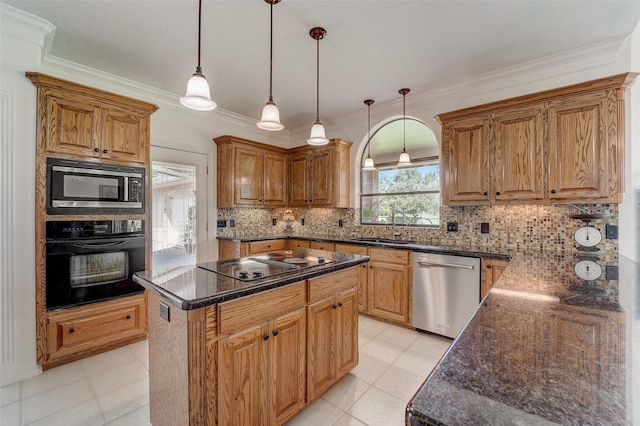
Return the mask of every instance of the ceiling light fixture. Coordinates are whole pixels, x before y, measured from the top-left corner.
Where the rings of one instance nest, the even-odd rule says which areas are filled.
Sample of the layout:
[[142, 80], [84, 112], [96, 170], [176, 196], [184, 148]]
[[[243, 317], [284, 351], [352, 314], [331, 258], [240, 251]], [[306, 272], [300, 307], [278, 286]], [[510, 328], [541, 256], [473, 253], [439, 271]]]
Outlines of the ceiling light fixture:
[[323, 39], [326, 34], [326, 29], [319, 27], [315, 27], [310, 30], [310, 36], [317, 41], [317, 86], [316, 101], [317, 99], [316, 108], [316, 119], [311, 129], [310, 137], [307, 141], [308, 144], [313, 145], [326, 145], [329, 141], [325, 135], [325, 130], [319, 118], [319, 40]]
[[371, 171], [375, 170], [375, 166], [373, 158], [372, 159], [370, 149], [371, 145], [371, 141], [370, 130], [371, 126], [370, 119], [370, 106], [375, 102], [371, 98], [364, 101], [368, 108], [368, 135], [367, 139], [368, 151], [368, 155], [366, 159], [362, 168], [363, 171]]
[[270, 62], [269, 77], [270, 81], [269, 86], [269, 96], [268, 101], [263, 109], [261, 120], [257, 123], [257, 127], [265, 130], [274, 131], [282, 130], [284, 127], [280, 122], [280, 117], [278, 108], [273, 100], [272, 91], [272, 74], [273, 52], [273, 5], [278, 3], [282, 0], [265, 0], [266, 3], [270, 4]]
[[202, 72], [200, 64], [201, 40], [201, 18], [202, 0], [199, 1], [198, 44], [198, 64], [195, 72], [188, 81], [186, 95], [180, 99], [180, 103], [184, 106], [188, 108], [200, 111], [206, 111], [215, 109], [218, 105], [213, 101], [211, 100], [209, 84]]
[[403, 150], [400, 155], [399, 159], [398, 166], [406, 166], [411, 164], [410, 157], [406, 150], [406, 94], [410, 93], [410, 88], [403, 88], [398, 91], [398, 93], [402, 94], [403, 98]]

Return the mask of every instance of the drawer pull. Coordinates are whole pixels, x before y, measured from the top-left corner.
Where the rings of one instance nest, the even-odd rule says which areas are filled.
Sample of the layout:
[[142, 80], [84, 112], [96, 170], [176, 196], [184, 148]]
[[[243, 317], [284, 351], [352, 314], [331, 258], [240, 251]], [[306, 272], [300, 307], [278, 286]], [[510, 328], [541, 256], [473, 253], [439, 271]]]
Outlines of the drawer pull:
[[337, 309], [338, 305], [337, 304], [333, 304], [332, 307], [333, 309]]
[[264, 335], [263, 333], [263, 338], [265, 341], [269, 339], [269, 335], [270, 334], [266, 333]]
[[342, 301], [341, 303], [340, 301], [338, 304], [339, 307], [342, 307], [343, 305]]
[[550, 192], [553, 194], [556, 194], [556, 190], [554, 189], [553, 188]]
[[488, 194], [488, 192], [486, 191], [482, 193], [484, 194], [482, 195], [487, 196]]
[[131, 319], [131, 315], [126, 315], [126, 319], [128, 320]]
[[273, 329], [273, 335], [276, 336], [277, 336], [279, 332], [276, 328], [274, 331]]
[[75, 332], [75, 328], [70, 328], [69, 331], [69, 333], [74, 333]]
[[97, 148], [94, 148], [94, 152], [99, 152], [99, 148], [95, 147]]
[[107, 148], [106, 150], [105, 148], [103, 151], [104, 154], [107, 154], [108, 152]]

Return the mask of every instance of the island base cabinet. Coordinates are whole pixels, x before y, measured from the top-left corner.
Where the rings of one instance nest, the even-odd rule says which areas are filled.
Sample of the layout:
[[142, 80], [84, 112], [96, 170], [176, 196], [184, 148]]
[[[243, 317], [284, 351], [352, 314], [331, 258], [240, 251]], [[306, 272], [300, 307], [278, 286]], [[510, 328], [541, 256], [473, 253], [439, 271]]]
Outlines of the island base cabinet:
[[335, 296], [326, 298], [308, 306], [308, 324], [307, 393], [308, 402], [313, 401], [321, 395], [332, 385], [358, 364], [357, 326], [358, 328], [357, 287], [342, 292]]
[[252, 327], [220, 340], [218, 349], [219, 425], [281, 425], [305, 406], [305, 322], [304, 307], [263, 324]]

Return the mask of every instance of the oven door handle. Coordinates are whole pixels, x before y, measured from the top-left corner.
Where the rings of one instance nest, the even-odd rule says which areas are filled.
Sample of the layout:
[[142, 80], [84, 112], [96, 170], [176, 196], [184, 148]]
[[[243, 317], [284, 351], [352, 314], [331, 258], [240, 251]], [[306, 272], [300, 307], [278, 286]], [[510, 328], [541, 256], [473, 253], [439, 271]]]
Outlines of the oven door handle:
[[87, 244], [73, 243], [74, 247], [83, 248], [101, 248], [112, 247], [123, 244], [126, 242], [124, 241], [115, 241], [117, 242], [103, 243], [91, 244]]

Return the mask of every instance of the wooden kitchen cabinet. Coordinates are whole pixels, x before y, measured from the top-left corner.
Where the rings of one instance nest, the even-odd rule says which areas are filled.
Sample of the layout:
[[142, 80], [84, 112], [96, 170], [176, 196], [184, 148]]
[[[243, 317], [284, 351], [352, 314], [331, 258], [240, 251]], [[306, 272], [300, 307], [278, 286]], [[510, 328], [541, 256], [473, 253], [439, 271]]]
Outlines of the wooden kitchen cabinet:
[[142, 339], [146, 336], [147, 326], [145, 299], [143, 294], [96, 303], [90, 305], [50, 312], [47, 316], [47, 325], [48, 361], [53, 362], [67, 356], [82, 352], [87, 352], [108, 345], [124, 341], [131, 342]]
[[310, 248], [310, 241], [306, 240], [293, 239], [289, 239], [288, 242], [288, 249], [293, 250]]
[[412, 252], [405, 250], [386, 249], [371, 247], [368, 252], [371, 259], [369, 263], [368, 302], [368, 313], [381, 318], [390, 320], [410, 326], [411, 318], [412, 271], [411, 260]]
[[90, 88], [37, 73], [28, 72], [27, 77], [41, 90], [40, 103], [44, 114], [42, 126], [44, 147], [42, 152], [49, 156], [70, 156], [82, 160], [91, 158], [128, 163], [145, 163], [147, 159], [150, 134], [150, 114], [156, 110], [157, 106]]
[[312, 249], [331, 251], [335, 251], [335, 243], [330, 242], [314, 241], [310, 241], [309, 244], [309, 248]]
[[575, 85], [468, 108], [436, 116], [442, 125], [441, 167], [443, 178], [443, 205], [523, 204], [590, 203], [619, 203], [624, 201], [624, 92], [638, 74], [627, 73]]
[[483, 257], [481, 260], [481, 277], [480, 300], [484, 299], [486, 295], [501, 275], [508, 264], [510, 260]]
[[305, 406], [306, 339], [305, 312], [304, 307], [293, 312], [283, 315], [268, 322], [257, 325], [220, 340], [218, 346], [218, 395], [219, 419], [222, 424], [258, 424], [281, 425]]
[[[368, 313], [368, 275], [369, 267], [368, 263], [364, 263], [358, 266], [358, 302], [359, 312]], [[369, 251], [368, 247], [359, 245], [337, 243], [334, 251], [339, 252], [369, 256]]]
[[346, 208], [350, 207], [349, 203], [350, 185], [350, 152], [351, 142], [340, 139], [331, 139], [328, 145], [322, 147], [304, 146], [291, 149], [289, 156], [289, 205], [295, 207], [323, 207]]
[[284, 207], [287, 202], [286, 190], [288, 181], [287, 162], [287, 150], [232, 136], [225, 135], [214, 139], [217, 145], [218, 162], [217, 175], [217, 200], [219, 208], [242, 207]]

